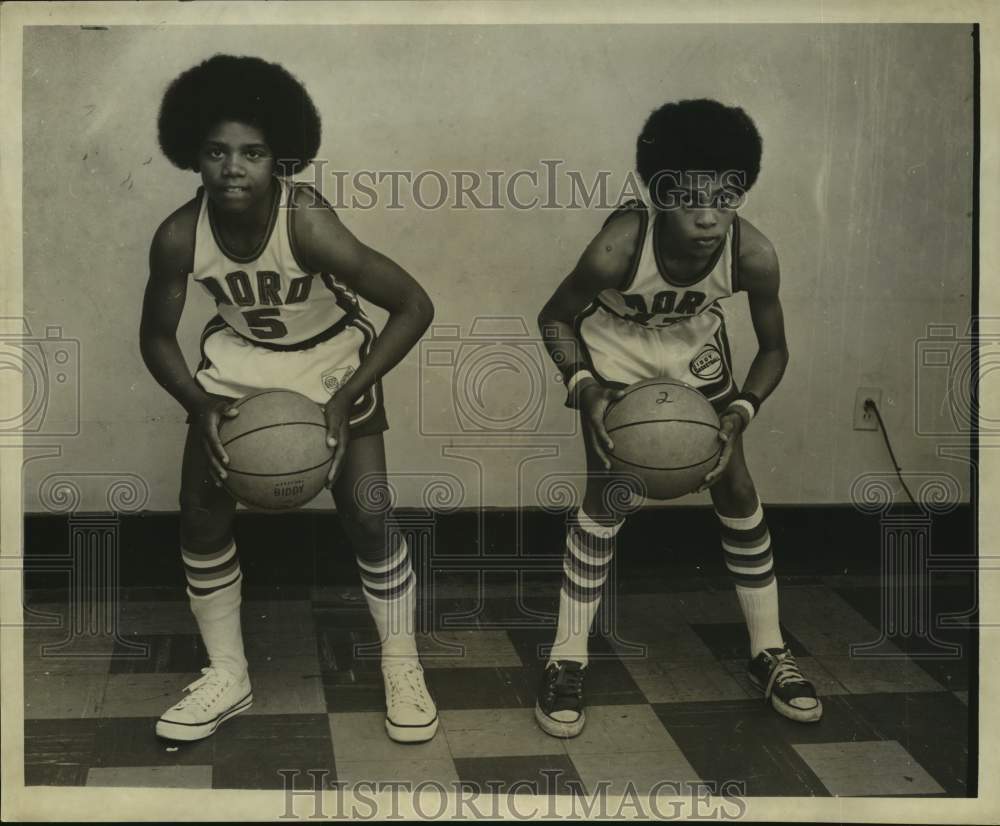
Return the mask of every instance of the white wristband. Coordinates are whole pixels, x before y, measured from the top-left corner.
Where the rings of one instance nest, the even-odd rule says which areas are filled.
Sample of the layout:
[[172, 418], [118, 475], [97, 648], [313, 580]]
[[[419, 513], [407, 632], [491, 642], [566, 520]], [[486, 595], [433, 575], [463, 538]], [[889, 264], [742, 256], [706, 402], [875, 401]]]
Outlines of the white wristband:
[[755, 414], [755, 410], [753, 405], [745, 399], [740, 398], [733, 401], [728, 405], [728, 409], [738, 408], [747, 414], [747, 425], [751, 422]]
[[570, 396], [579, 382], [587, 378], [594, 378], [590, 370], [582, 369], [574, 373], [566, 383], [567, 396]]

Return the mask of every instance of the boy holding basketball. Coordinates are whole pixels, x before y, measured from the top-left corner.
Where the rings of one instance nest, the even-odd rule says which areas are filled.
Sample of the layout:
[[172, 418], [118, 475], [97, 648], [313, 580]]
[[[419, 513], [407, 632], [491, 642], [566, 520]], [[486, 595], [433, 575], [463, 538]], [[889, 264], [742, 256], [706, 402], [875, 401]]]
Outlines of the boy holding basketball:
[[[419, 742], [432, 738], [438, 726], [436, 707], [428, 694], [414, 641], [415, 582], [404, 538], [388, 528], [383, 511], [365, 504], [365, 492], [386, 483], [383, 432], [387, 427], [380, 380], [414, 346], [433, 318], [432, 304], [424, 291], [400, 266], [358, 241], [312, 188], [285, 179], [311, 163], [320, 145], [320, 119], [305, 88], [281, 66], [255, 58], [218, 55], [176, 77], [164, 96], [159, 117], [159, 145], [173, 165], [200, 173], [202, 185], [195, 197], [168, 216], [153, 237], [140, 333], [143, 359], [156, 380], [189, 412], [189, 427], [182, 465], [180, 545], [190, 604], [211, 662], [188, 688], [186, 696], [163, 714], [156, 724], [156, 734], [181, 741], [209, 737], [223, 721], [247, 709], [253, 701], [240, 623], [242, 577], [232, 530], [236, 502], [222, 486], [228, 459], [218, 434], [220, 421], [239, 414], [231, 402], [259, 389], [277, 388], [295, 391], [323, 406], [330, 445], [335, 448], [328, 484], [357, 558], [366, 599], [380, 636], [389, 736], [398, 741]], [[202, 361], [192, 377], [177, 344], [176, 332], [191, 278], [214, 298], [218, 313], [206, 327], [201, 340]], [[390, 318], [378, 337], [358, 302], [358, 295], [387, 310]]]
[[[769, 240], [735, 210], [759, 174], [762, 143], [753, 121], [741, 110], [710, 100], [689, 100], [664, 105], [650, 115], [637, 140], [637, 170], [644, 185], [643, 201], [629, 203], [611, 216], [538, 315], [545, 344], [565, 377], [569, 404], [581, 412], [589, 480], [583, 502], [568, 531], [556, 637], [540, 687], [535, 713], [541, 728], [555, 737], [574, 737], [582, 731], [585, 721], [583, 686], [588, 662], [587, 643], [624, 515], [616, 504], [608, 454], [614, 447], [604, 425], [605, 410], [632, 383], [658, 376], [698, 388], [720, 413], [722, 451], [718, 462], [705, 478], [719, 520], [722, 545], [750, 637], [748, 676], [781, 715], [805, 723], [820, 719], [822, 707], [810, 682], [803, 676], [781, 636], [770, 540], [758, 497], [744, 458], [742, 436], [762, 403], [778, 385], [788, 361], [780, 300], [778, 259]], [[720, 300], [746, 290], [758, 347], [741, 392], [735, 384]]]

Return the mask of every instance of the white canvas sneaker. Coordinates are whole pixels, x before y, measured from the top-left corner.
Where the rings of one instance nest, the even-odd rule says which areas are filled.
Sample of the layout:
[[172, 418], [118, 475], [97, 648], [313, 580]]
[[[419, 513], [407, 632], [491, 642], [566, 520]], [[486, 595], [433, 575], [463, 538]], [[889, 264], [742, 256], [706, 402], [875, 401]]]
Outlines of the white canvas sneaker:
[[250, 682], [246, 673], [239, 679], [224, 670], [208, 667], [202, 669], [203, 676], [186, 687], [184, 697], [161, 716], [157, 722], [155, 730], [158, 736], [174, 740], [192, 741], [209, 737], [226, 720], [250, 708], [253, 700]]
[[390, 738], [400, 743], [419, 743], [433, 739], [438, 727], [437, 709], [426, 687], [422, 667], [417, 663], [408, 661], [382, 665], [385, 688], [386, 708], [386, 729]]

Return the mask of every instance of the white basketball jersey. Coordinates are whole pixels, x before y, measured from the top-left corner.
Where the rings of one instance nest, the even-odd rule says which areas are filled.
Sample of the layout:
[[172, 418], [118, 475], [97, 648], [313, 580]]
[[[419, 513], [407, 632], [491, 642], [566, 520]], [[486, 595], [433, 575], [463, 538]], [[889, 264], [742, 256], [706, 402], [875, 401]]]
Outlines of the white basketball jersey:
[[196, 232], [193, 276], [216, 300], [218, 313], [231, 328], [245, 338], [280, 349], [305, 342], [323, 333], [345, 318], [362, 314], [356, 294], [330, 274], [306, 271], [299, 263], [294, 252], [291, 220], [293, 209], [289, 206], [294, 186], [303, 186], [278, 179], [279, 185], [273, 203], [267, 232], [259, 248], [247, 256], [241, 257], [226, 249], [213, 224], [209, 200], [201, 187], [198, 192], [200, 203]]
[[633, 202], [622, 209], [638, 210], [641, 226], [637, 254], [633, 259], [632, 270], [625, 282], [619, 289], [606, 289], [599, 294], [598, 302], [607, 310], [623, 319], [650, 328], [667, 327], [693, 318], [713, 307], [719, 300], [730, 296], [737, 290], [735, 262], [738, 255], [739, 218], [734, 221], [713, 257], [696, 277], [682, 281], [672, 276], [659, 257], [656, 240], [664, 215], [639, 202]]
[[735, 391], [731, 355], [720, 300], [732, 295], [738, 288], [739, 221], [734, 221], [712, 258], [695, 278], [682, 280], [673, 277], [657, 254], [658, 213], [639, 200], [625, 205], [616, 214], [629, 210], [638, 211], [641, 229], [630, 271], [620, 288], [603, 290], [576, 318], [575, 328], [583, 348], [583, 357], [589, 369], [602, 383], [622, 387], [653, 377], [665, 377], [684, 382], [699, 389], [715, 404], [724, 405]]

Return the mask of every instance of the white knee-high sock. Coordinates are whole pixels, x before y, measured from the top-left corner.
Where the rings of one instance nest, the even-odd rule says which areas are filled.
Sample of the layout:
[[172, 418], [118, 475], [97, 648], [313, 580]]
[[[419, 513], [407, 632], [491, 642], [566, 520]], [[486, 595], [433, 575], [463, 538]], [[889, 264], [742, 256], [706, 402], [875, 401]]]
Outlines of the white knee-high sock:
[[766, 648], [780, 648], [784, 646], [779, 625], [778, 592], [774, 573], [770, 537], [760, 503], [750, 517], [730, 517], [717, 513], [721, 526], [721, 539], [727, 567], [734, 581], [736, 591], [750, 636], [751, 658]]
[[418, 660], [415, 636], [416, 582], [410, 562], [406, 540], [401, 538], [397, 548], [384, 562], [374, 563], [358, 560], [364, 595], [380, 636], [382, 661]]
[[182, 548], [182, 556], [188, 581], [188, 592], [191, 608], [213, 667], [224, 670], [237, 677], [242, 677], [247, 671], [241, 628], [241, 594], [242, 578], [235, 543], [231, 542], [223, 549], [209, 553], [198, 553]]
[[623, 522], [609, 526], [599, 524], [584, 512], [581, 508], [569, 524], [567, 532], [563, 582], [560, 592], [560, 605], [556, 636], [549, 658], [549, 663], [561, 660], [573, 660], [585, 666], [589, 663], [588, 639], [591, 626], [600, 604], [601, 594], [614, 554], [615, 537]]

